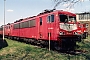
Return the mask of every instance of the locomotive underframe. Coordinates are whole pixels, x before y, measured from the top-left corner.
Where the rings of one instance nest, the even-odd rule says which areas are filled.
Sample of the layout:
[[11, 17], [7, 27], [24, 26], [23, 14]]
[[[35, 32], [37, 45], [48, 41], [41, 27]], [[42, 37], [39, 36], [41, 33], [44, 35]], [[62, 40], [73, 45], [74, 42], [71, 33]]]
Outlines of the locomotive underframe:
[[[60, 36], [56, 39], [59, 39], [57, 41], [53, 40], [50, 41], [50, 43], [51, 49], [60, 50], [74, 50], [74, 49], [76, 45], [76, 41], [78, 40], [78, 36]], [[27, 43], [38, 45], [40, 45], [42, 47], [48, 47], [49, 43], [49, 40], [44, 40], [38, 39], [38, 40], [34, 38], [25, 38], [13, 36], [5, 36], [8, 38], [14, 40], [14, 39], [19, 41], [23, 41]]]

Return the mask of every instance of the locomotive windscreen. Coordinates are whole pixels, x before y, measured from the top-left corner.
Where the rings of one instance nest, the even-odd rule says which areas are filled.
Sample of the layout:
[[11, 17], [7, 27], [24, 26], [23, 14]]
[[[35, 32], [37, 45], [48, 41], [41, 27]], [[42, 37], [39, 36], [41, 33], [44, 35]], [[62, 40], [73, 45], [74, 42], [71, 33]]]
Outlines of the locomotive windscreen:
[[65, 23], [70, 22], [76, 22], [76, 17], [74, 16], [70, 16], [62, 14], [59, 15], [60, 21], [61, 22]]
[[[62, 29], [68, 31], [72, 31], [77, 29], [76, 21], [76, 17], [74, 16], [72, 16], [61, 14], [59, 16], [61, 24], [60, 22], [60, 29]], [[66, 23], [67, 23], [67, 24], [66, 25]], [[72, 24], [73, 23], [75, 24]]]

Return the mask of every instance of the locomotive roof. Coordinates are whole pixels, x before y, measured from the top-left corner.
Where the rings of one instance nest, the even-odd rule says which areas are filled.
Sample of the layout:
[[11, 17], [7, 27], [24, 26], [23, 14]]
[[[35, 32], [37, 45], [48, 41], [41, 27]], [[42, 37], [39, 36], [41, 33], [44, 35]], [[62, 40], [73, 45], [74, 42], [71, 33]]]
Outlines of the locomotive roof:
[[38, 16], [46, 14], [58, 13], [63, 14], [76, 16], [76, 14], [66, 11], [60, 10], [49, 10], [51, 11], [45, 10], [45, 12], [43, 12], [37, 15]]
[[46, 10], [48, 9], [44, 10], [44, 12], [40, 13], [36, 16], [29, 17], [22, 19], [16, 20], [14, 23], [20, 22], [24, 20], [24, 21], [29, 19], [33, 19], [33, 18], [42, 16], [46, 14], [58, 13], [63, 14], [77, 16], [74, 14], [66, 11], [60, 10], [53, 10], [55, 9], [51, 10]]

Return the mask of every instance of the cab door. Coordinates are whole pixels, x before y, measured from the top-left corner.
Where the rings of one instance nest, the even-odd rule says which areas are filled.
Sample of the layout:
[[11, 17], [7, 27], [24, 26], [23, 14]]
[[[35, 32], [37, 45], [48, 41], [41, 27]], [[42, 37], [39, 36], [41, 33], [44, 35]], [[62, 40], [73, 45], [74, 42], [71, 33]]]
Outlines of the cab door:
[[38, 39], [42, 39], [43, 37], [43, 26], [42, 21], [42, 17], [39, 17], [38, 26]]
[[[47, 38], [48, 40], [50, 36], [50, 40], [53, 40], [54, 39], [54, 35], [55, 31], [54, 33], [55, 23], [55, 18], [54, 14], [50, 14], [52, 15], [48, 15], [47, 18]], [[50, 35], [49, 36], [49, 34], [50, 34]]]

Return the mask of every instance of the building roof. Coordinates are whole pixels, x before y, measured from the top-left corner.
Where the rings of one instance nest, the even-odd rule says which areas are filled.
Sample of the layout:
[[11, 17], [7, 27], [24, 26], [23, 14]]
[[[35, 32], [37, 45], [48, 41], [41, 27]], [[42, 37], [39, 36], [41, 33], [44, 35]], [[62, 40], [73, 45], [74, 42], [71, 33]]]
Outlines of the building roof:
[[90, 12], [84, 12], [80, 13], [76, 13], [76, 15], [85, 14], [90, 14]]

